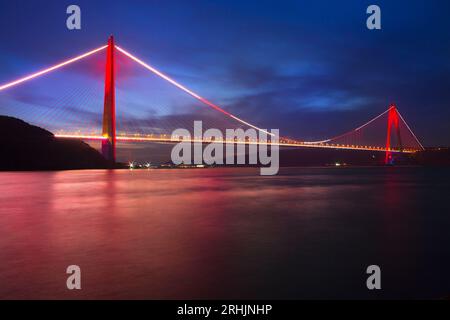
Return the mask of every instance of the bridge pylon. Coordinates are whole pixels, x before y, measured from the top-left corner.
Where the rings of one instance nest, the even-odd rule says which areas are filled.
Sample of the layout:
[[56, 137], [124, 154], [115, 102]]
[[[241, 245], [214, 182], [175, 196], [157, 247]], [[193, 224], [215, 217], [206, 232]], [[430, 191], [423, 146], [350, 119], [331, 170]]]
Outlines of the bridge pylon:
[[391, 148], [391, 131], [392, 127], [394, 127], [396, 131], [395, 131], [400, 150], [401, 152], [402, 148], [402, 142], [401, 138], [399, 122], [400, 122], [399, 117], [399, 115], [396, 107], [393, 103], [389, 108], [388, 115], [387, 132], [386, 141], [386, 145], [385, 164], [389, 164], [392, 157]]
[[102, 140], [102, 155], [108, 160], [115, 162], [116, 158], [116, 125], [115, 102], [115, 48], [113, 36], [110, 36], [108, 40], [107, 54], [106, 58], [105, 77], [104, 107], [103, 118], [103, 125], [102, 136], [107, 139]]

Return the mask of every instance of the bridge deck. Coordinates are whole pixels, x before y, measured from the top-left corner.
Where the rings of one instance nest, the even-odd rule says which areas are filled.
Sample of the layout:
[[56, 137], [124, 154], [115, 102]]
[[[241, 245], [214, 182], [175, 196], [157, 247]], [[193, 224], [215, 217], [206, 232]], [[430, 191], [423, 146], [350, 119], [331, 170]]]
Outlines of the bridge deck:
[[[178, 143], [183, 141], [193, 143], [210, 143], [214, 142], [219, 143], [232, 143], [236, 144], [259, 145], [263, 144], [272, 145], [276, 145], [284, 147], [304, 147], [311, 148], [336, 149], [366, 151], [393, 152], [414, 153], [420, 150], [405, 149], [401, 150], [397, 149], [387, 149], [383, 147], [366, 146], [348, 145], [344, 145], [321, 143], [314, 144], [297, 141], [287, 141], [282, 139], [277, 143], [249, 140], [244, 141], [232, 140], [213, 140], [191, 139], [177, 139], [167, 135], [148, 135], [122, 136], [118, 135], [116, 138], [117, 142], [146, 142], [169, 143]], [[107, 139], [106, 137], [96, 135], [62, 134], [55, 134], [55, 137], [60, 138], [68, 139], [95, 140], [99, 141]]]

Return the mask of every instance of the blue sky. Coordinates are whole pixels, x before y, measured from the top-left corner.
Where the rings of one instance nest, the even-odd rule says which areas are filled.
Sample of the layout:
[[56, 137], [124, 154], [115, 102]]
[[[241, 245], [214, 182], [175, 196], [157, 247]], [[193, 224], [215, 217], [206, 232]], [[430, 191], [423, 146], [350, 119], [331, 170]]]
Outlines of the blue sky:
[[[450, 118], [450, 22], [447, 17], [450, 7], [448, 1], [247, 1], [25, 1], [19, 0], [0, 3], [0, 84], [27, 73], [104, 44], [109, 34], [114, 34], [118, 44], [224, 108], [264, 128], [280, 128], [280, 134], [307, 139], [320, 139], [347, 131], [385, 110], [391, 102], [396, 103], [403, 115], [426, 145], [450, 144], [449, 122]], [[129, 102], [122, 116], [140, 115], [133, 122], [156, 113], [162, 117], [193, 112], [193, 103], [176, 93], [171, 94], [153, 79], [145, 80], [145, 73], [130, 66], [122, 69], [130, 74], [122, 83]], [[25, 97], [42, 96], [45, 86], [55, 89], [55, 81], [66, 84], [75, 71], [87, 83], [102, 80], [93, 70], [82, 76], [86, 67], [63, 72], [58, 79], [49, 77], [43, 84], [30, 86], [25, 94], [17, 89], [16, 95], [0, 98], [1, 110], [10, 112], [15, 101], [22, 104]], [[65, 9], [70, 4], [78, 4], [82, 11], [82, 31], [69, 31], [65, 26]], [[382, 12], [382, 31], [369, 31], [365, 26], [367, 16], [364, 12], [370, 3], [380, 5]], [[101, 95], [87, 105], [72, 107], [84, 109], [86, 116], [95, 117], [97, 103], [101, 112]], [[136, 88], [153, 88], [142, 95]], [[89, 69], [100, 62], [90, 62]]]

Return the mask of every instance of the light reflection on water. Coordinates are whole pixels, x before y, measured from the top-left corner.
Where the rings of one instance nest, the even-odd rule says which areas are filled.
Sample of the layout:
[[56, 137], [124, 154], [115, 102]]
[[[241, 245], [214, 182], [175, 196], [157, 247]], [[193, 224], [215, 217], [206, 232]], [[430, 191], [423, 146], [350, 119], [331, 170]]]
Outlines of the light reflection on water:
[[[261, 177], [257, 169], [147, 170], [83, 171], [0, 173], [0, 298], [316, 298], [346, 298], [413, 297], [438, 298], [450, 294], [449, 205], [443, 200], [448, 196], [450, 171], [446, 169], [396, 168], [294, 168], [281, 170], [279, 176]], [[365, 268], [371, 264], [379, 264], [382, 270], [382, 292], [369, 292], [365, 286]], [[78, 264], [82, 270], [82, 291], [66, 290], [66, 266]]]

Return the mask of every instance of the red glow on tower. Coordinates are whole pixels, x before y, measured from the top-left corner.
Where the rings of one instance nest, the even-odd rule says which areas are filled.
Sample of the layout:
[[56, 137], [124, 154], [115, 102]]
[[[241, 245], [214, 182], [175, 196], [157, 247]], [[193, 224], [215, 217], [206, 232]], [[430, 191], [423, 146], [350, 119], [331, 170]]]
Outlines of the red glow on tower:
[[388, 164], [392, 156], [390, 151], [391, 147], [391, 129], [393, 125], [396, 129], [396, 133], [400, 149], [402, 148], [401, 144], [401, 140], [399, 122], [399, 117], [396, 106], [395, 105], [391, 105], [388, 112], [387, 134], [386, 139], [386, 149], [385, 164]]
[[108, 139], [102, 140], [102, 155], [108, 160], [115, 162], [116, 156], [116, 127], [115, 104], [115, 63], [114, 54], [115, 48], [113, 35], [108, 40], [107, 55], [105, 71], [105, 85], [104, 102], [103, 125], [102, 136]]

